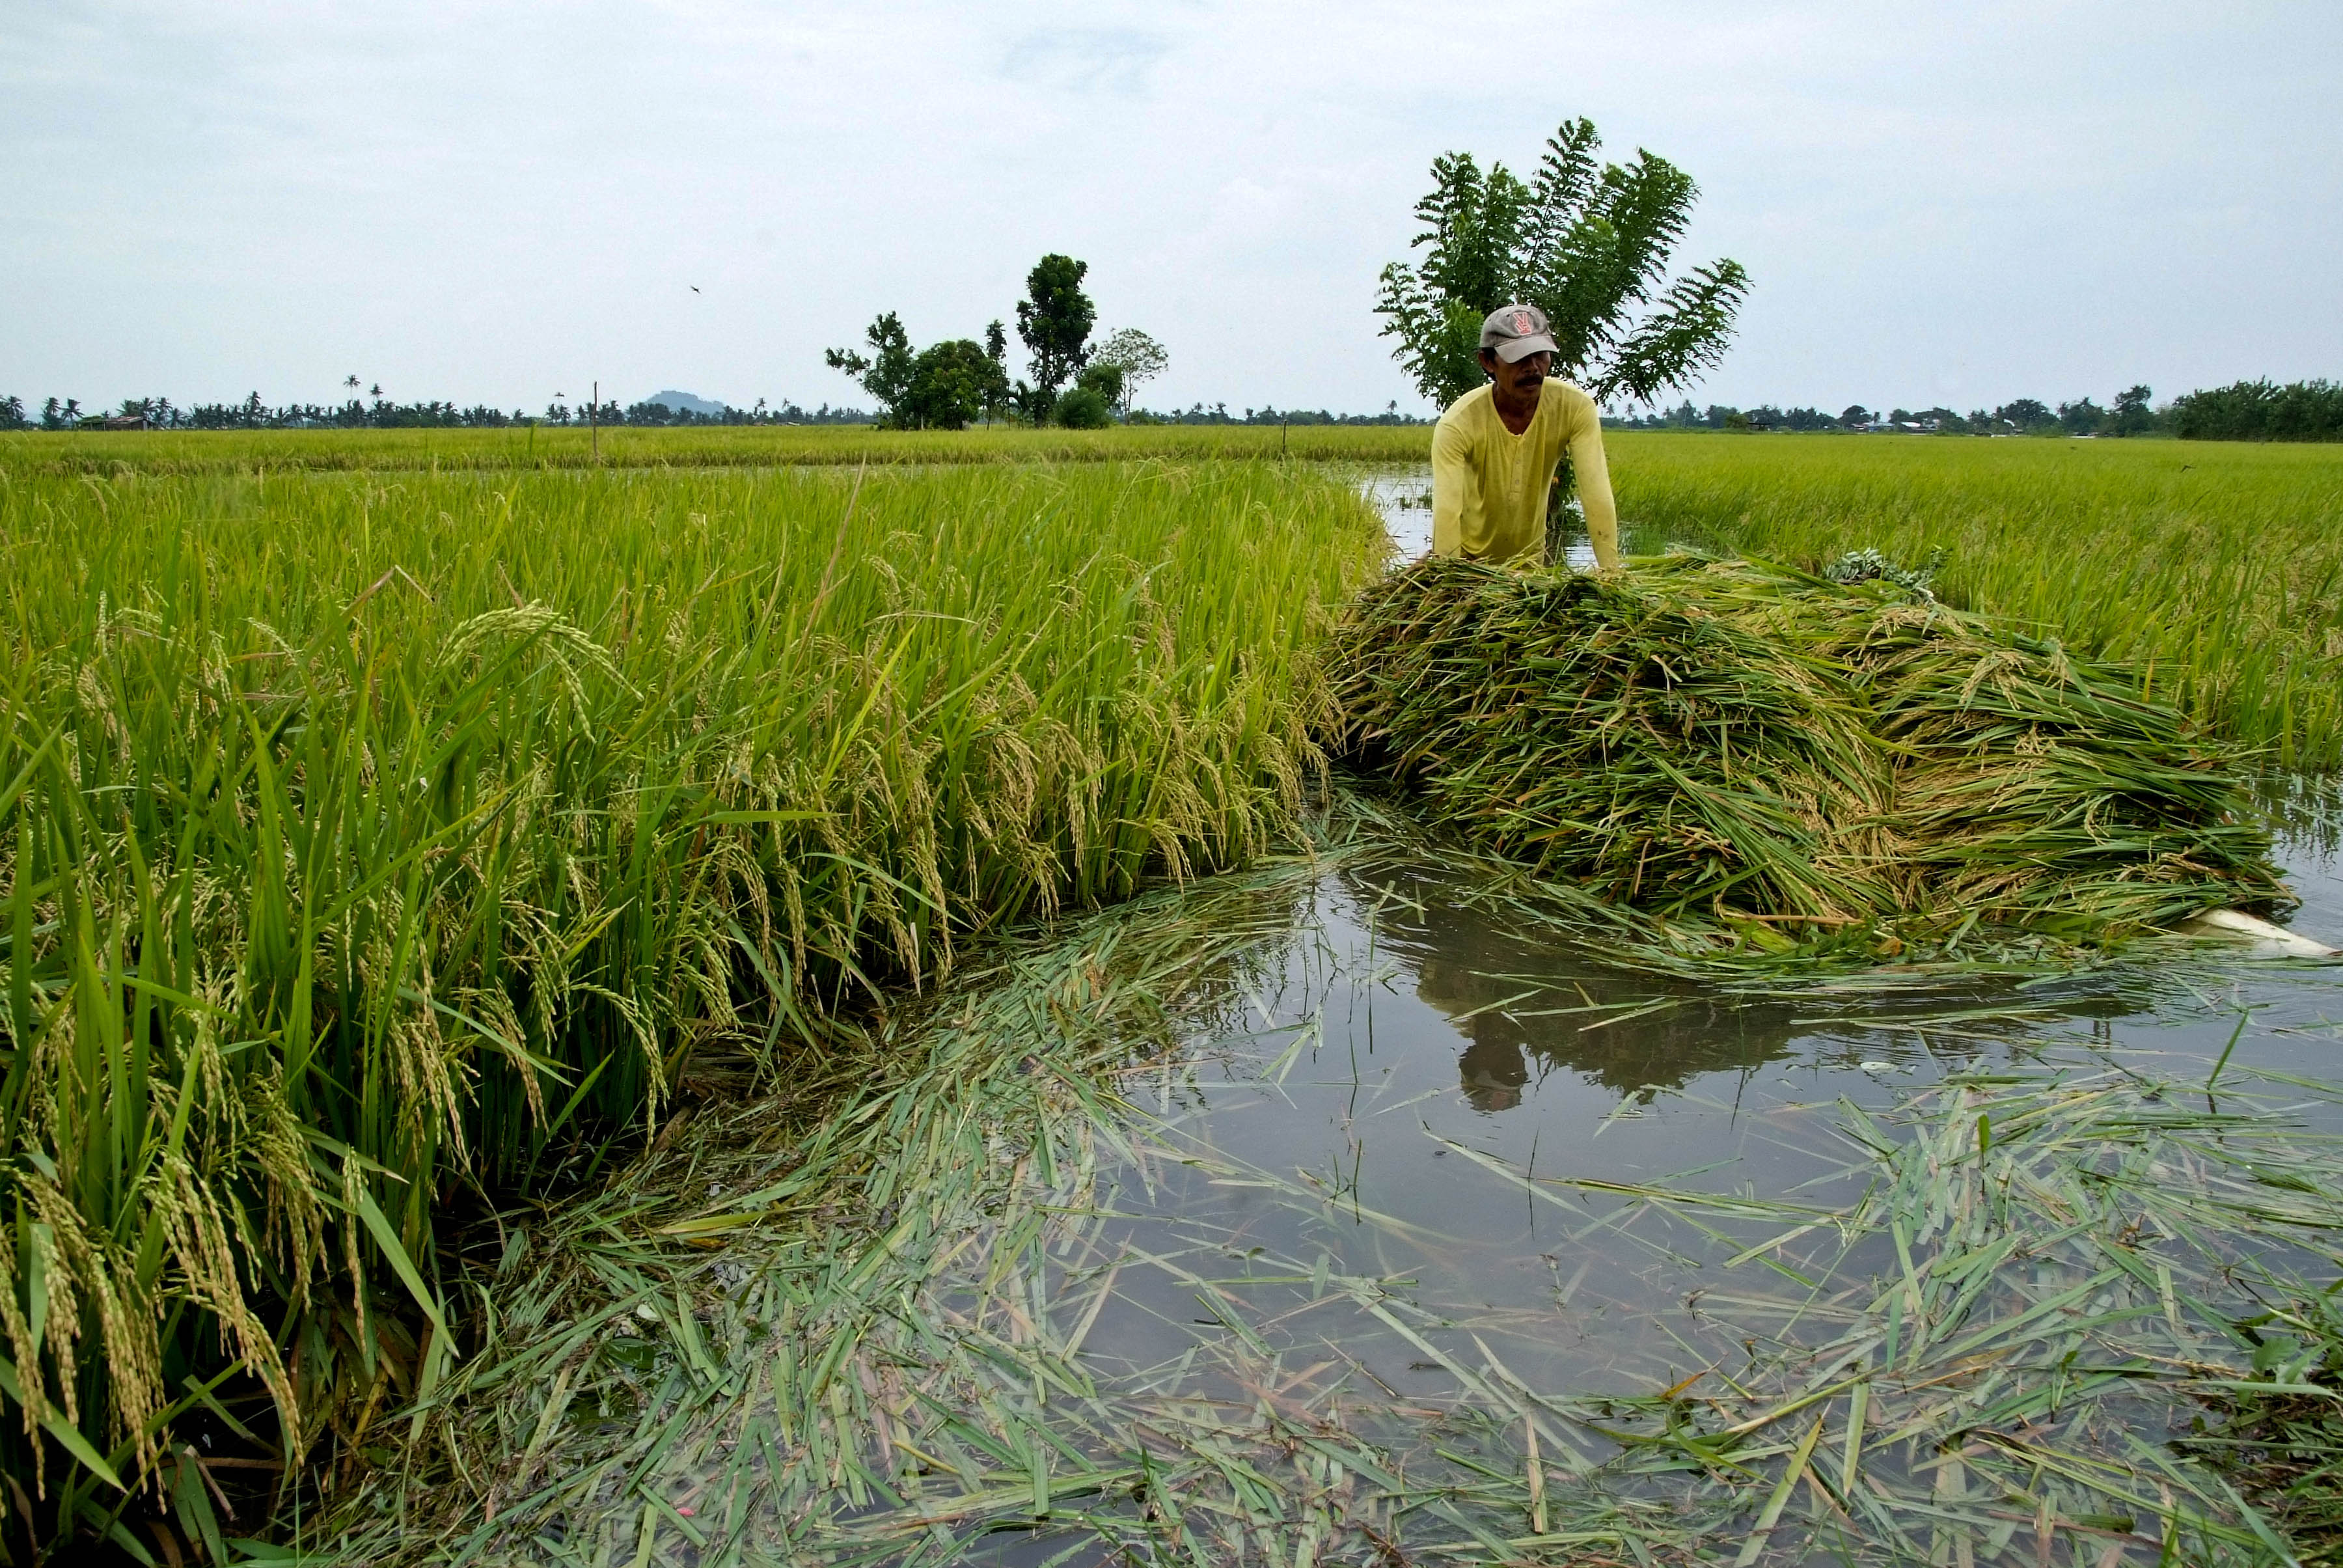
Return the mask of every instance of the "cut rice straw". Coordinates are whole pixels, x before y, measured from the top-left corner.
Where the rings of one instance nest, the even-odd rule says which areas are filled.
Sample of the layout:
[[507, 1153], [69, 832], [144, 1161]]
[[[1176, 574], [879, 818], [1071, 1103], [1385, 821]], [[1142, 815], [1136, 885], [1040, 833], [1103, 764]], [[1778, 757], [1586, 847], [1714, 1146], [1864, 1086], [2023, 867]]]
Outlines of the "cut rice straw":
[[[2336, 1271], [2337, 1151], [2291, 1114], [2318, 1091], [2231, 1067], [2217, 1110], [2192, 1111], [2137, 1066], [2107, 1060], [1949, 1077], [1881, 1113], [1839, 1105], [1843, 1201], [1777, 1202], [1668, 1182], [1636, 1185], [1535, 1176], [1485, 1155], [1491, 1175], [1570, 1212], [1574, 1226], [1709, 1261], [1716, 1271], [1687, 1346], [1713, 1373], [1604, 1395], [1524, 1382], [1483, 1335], [1454, 1327], [1409, 1279], [1276, 1253], [1200, 1214], [1141, 1231], [1110, 1196], [1173, 1161], [1298, 1211], [1378, 1227], [1322, 1184], [1229, 1161], [1117, 1090], [1132, 1073], [1179, 1072], [1185, 1039], [1241, 1021], [1324, 862], [1302, 860], [1144, 900], [971, 971], [880, 1042], [841, 1115], [782, 1101], [711, 1117], [622, 1173], [604, 1198], [518, 1227], [483, 1287], [498, 1310], [497, 1335], [417, 1408], [414, 1440], [313, 1544], [387, 1557], [458, 1562], [947, 1563], [983, 1559], [1003, 1532], [1024, 1561], [1658, 1563], [1715, 1560], [1723, 1543], [1745, 1564], [1857, 1561], [2258, 1563], [2287, 1560], [2275, 1531], [2216, 1471], [2166, 1445], [2197, 1409], [2254, 1378], [2253, 1344], [2237, 1320]], [[1388, 1342], [1447, 1370], [1453, 1392], [1400, 1396], [1368, 1370], [1365, 1347]], [[1161, 1358], [1134, 1365], [1096, 1348], [1102, 1322], [1152, 1323]]]

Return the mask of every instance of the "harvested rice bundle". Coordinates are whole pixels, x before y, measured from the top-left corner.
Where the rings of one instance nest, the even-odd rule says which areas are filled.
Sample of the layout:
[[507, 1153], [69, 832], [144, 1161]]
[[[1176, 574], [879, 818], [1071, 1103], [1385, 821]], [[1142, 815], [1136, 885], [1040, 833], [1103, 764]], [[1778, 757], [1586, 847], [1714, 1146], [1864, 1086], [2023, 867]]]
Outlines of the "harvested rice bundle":
[[2126, 673], [1943, 605], [1891, 580], [1843, 583], [1769, 565], [1678, 552], [1644, 559], [1621, 578], [1513, 571], [1433, 558], [1392, 576], [1364, 593], [1336, 636], [1333, 658], [1343, 717], [1337, 749], [1415, 784], [1439, 818], [1486, 847], [1654, 912], [1814, 930], [1904, 920], [1991, 922], [2080, 935], [2163, 926], [2212, 906], [2267, 907], [2285, 899], [2263, 832], [2249, 824], [2231, 752], [2196, 733], [2175, 710], [2139, 699]]

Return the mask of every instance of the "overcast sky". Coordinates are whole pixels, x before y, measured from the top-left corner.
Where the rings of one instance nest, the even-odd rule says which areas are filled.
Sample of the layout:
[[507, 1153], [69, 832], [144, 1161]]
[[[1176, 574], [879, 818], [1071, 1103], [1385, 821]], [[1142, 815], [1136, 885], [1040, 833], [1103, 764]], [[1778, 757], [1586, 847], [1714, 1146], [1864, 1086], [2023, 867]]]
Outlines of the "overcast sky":
[[392, 396], [541, 408], [556, 391], [631, 400], [667, 387], [728, 400], [863, 401], [820, 357], [893, 308], [922, 345], [1011, 315], [1026, 270], [1047, 250], [1085, 258], [1102, 329], [1138, 325], [1168, 346], [1172, 367], [1143, 403], [1421, 409], [1370, 312], [1381, 265], [1406, 256], [1431, 158], [1459, 148], [1526, 170], [1564, 116], [1591, 116], [1616, 157], [1644, 146], [1690, 170], [1704, 191], [1681, 263], [1735, 256], [1755, 278], [1735, 348], [1695, 400], [1959, 407], [2154, 387], [2159, 396], [2247, 377], [2343, 376], [2343, 5], [2333, 0], [1923, 4], [1222, 4], [829, 5], [75, 3], [0, 1], [0, 396], [326, 400], [354, 373]]

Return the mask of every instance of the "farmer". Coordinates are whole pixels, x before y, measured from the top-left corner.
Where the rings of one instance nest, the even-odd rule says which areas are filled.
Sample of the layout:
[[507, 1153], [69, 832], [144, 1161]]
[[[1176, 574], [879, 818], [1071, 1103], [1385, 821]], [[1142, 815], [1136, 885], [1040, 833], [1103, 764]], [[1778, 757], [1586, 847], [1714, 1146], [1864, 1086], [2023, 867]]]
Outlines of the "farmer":
[[1559, 460], [1567, 451], [1599, 568], [1607, 570], [1619, 567], [1616, 514], [1606, 467], [1597, 407], [1586, 393], [1572, 384], [1547, 379], [1556, 352], [1545, 315], [1533, 305], [1504, 305], [1485, 318], [1480, 336], [1479, 362], [1492, 381], [1455, 400], [1438, 421], [1433, 443], [1434, 552], [1523, 567], [1545, 561], [1547, 507]]

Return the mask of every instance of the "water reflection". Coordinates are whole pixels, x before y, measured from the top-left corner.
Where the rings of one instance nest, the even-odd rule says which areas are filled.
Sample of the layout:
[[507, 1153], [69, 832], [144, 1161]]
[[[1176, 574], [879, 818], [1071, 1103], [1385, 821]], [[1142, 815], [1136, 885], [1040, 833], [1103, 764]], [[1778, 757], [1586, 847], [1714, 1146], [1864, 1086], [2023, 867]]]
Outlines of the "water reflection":
[[1458, 1060], [1459, 1087], [1475, 1110], [1491, 1114], [1519, 1106], [1529, 1085], [1560, 1066], [1621, 1093], [1651, 1087], [1673, 1089], [1703, 1073], [1752, 1070], [1790, 1054], [1792, 1010], [1776, 1004], [1721, 998], [1713, 991], [1603, 969], [1555, 950], [1551, 939], [1517, 931], [1483, 909], [1456, 901], [1443, 881], [1383, 871], [1346, 874], [1350, 894], [1365, 908], [1381, 908], [1380, 932], [1385, 950], [1414, 973], [1416, 996], [1443, 1015], [1463, 1042]]

